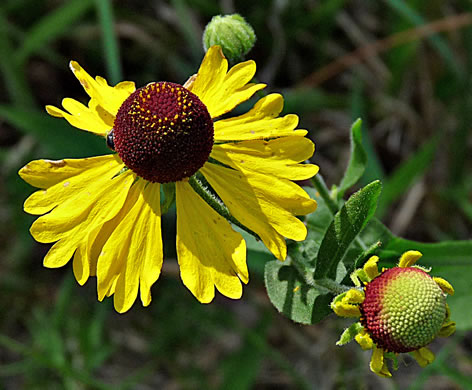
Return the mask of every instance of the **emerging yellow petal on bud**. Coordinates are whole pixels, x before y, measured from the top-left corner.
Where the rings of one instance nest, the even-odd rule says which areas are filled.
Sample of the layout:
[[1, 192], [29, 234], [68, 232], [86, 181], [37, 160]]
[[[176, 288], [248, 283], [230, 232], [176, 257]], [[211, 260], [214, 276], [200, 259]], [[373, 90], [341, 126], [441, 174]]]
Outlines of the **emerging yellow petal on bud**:
[[418, 259], [422, 257], [422, 253], [418, 251], [411, 250], [404, 253], [403, 254], [400, 259], [398, 265], [399, 267], [404, 268], [410, 267], [416, 263]]
[[366, 274], [371, 280], [378, 276], [379, 274], [378, 268], [377, 264], [379, 260], [379, 256], [371, 256], [367, 262], [364, 265], [363, 269]]
[[346, 292], [336, 297], [331, 304], [332, 309], [338, 316], [347, 317], [360, 317], [361, 314], [358, 305], [364, 301], [364, 293], [361, 291], [355, 289], [351, 289]]
[[374, 346], [370, 364], [370, 367], [371, 371], [382, 377], [390, 377], [392, 376], [388, 369], [387, 365], [384, 359], [384, 353], [383, 349]]
[[343, 299], [344, 302], [352, 304], [358, 304], [363, 302], [365, 298], [364, 294], [363, 292], [356, 289], [352, 289], [348, 290], [344, 298]]
[[449, 282], [442, 278], [438, 277], [433, 277], [433, 279], [439, 286], [443, 292], [450, 295], [454, 295], [454, 290], [452, 286]]
[[339, 316], [346, 317], [360, 317], [361, 315], [360, 311], [358, 307], [354, 305], [343, 303], [344, 302], [340, 302], [332, 306], [333, 311]]
[[455, 333], [456, 327], [456, 323], [452, 321], [446, 321], [443, 325], [441, 329], [438, 334], [439, 337], [448, 337]]
[[354, 337], [356, 341], [360, 346], [363, 350], [368, 350], [373, 348], [374, 344], [369, 334], [364, 330], [363, 330]]
[[412, 352], [412, 355], [421, 367], [425, 367], [430, 364], [434, 361], [435, 357], [434, 353], [427, 348], [424, 348], [424, 347]]

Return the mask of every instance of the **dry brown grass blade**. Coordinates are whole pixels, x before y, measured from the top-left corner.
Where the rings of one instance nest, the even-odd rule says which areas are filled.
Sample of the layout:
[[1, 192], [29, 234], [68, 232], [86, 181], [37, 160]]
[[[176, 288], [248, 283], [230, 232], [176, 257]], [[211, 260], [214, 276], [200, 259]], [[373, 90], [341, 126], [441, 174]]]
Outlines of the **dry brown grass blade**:
[[466, 26], [472, 24], [472, 13], [464, 13], [442, 19], [422, 26], [409, 29], [392, 35], [383, 39], [378, 40], [370, 44], [361, 47], [339, 58], [311, 74], [301, 81], [298, 86], [307, 86], [314, 87], [324, 82], [342, 72], [358, 64], [373, 55], [389, 50], [394, 47], [413, 41], [423, 39], [440, 32], [456, 30]]

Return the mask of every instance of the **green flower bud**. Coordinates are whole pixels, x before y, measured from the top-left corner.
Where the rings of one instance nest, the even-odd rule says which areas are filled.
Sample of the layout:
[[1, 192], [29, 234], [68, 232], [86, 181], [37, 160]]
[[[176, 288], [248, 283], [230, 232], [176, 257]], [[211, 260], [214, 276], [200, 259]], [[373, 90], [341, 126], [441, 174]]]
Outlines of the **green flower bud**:
[[203, 34], [203, 45], [206, 52], [212, 45], [218, 45], [222, 47], [223, 53], [228, 60], [233, 63], [242, 60], [247, 53], [251, 50], [254, 45], [256, 38], [253, 28], [247, 23], [243, 17], [237, 14], [223, 16], [219, 15], [214, 17], [207, 25]]

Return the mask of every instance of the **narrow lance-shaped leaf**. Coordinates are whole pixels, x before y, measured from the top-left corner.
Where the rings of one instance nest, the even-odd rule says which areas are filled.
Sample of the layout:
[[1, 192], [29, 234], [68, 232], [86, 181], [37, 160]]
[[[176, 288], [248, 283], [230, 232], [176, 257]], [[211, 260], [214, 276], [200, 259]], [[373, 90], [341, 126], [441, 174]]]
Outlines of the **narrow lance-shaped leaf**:
[[360, 179], [364, 172], [367, 164], [367, 155], [362, 144], [362, 119], [357, 119], [353, 124], [351, 128], [351, 149], [349, 162], [339, 187], [338, 194], [338, 198], [342, 198], [346, 190], [353, 186]]
[[375, 212], [379, 195], [381, 191], [381, 185], [380, 181], [374, 181], [357, 192], [350, 198], [336, 215], [327, 231], [319, 249], [314, 276], [315, 280], [327, 277], [334, 279], [336, 275], [336, 270], [339, 263], [345, 255], [349, 247], [366, 225]]

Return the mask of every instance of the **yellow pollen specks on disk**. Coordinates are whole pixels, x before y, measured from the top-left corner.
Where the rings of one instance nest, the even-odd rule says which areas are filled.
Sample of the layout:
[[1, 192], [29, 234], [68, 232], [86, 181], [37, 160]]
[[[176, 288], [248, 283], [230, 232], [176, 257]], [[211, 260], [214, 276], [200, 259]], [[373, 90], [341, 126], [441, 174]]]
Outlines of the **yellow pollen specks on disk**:
[[418, 251], [411, 250], [404, 253], [403, 254], [400, 259], [398, 265], [399, 267], [404, 268], [410, 267], [416, 263], [418, 259], [422, 258], [422, 253]]

